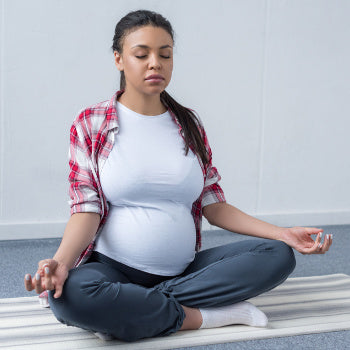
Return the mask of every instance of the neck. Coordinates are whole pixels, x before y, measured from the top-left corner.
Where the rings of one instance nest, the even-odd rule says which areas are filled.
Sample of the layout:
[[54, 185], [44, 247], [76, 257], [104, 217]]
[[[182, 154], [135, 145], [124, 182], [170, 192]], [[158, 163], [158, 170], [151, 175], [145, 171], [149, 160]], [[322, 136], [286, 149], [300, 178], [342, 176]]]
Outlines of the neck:
[[150, 116], [163, 114], [168, 110], [162, 103], [160, 99], [160, 94], [151, 95], [147, 95], [139, 93], [135, 91], [125, 89], [125, 91], [118, 97], [118, 101], [128, 108], [132, 110], [137, 113]]

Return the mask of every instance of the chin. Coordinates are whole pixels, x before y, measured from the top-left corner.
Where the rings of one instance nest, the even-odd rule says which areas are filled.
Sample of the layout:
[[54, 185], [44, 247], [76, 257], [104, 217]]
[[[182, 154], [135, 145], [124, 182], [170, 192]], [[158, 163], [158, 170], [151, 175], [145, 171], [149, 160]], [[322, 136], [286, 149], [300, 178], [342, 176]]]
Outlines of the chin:
[[165, 89], [163, 86], [162, 88], [158, 87], [160, 88], [149, 89], [144, 93], [151, 95], [155, 95], [159, 94], [165, 90]]

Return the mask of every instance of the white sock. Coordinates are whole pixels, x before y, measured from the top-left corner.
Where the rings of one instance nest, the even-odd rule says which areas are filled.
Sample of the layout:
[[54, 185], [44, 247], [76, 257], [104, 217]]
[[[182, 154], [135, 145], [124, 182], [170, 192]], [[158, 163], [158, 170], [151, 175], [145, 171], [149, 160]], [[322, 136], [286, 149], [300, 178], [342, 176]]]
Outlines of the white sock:
[[251, 326], [260, 327], [266, 327], [268, 320], [265, 314], [252, 304], [246, 301], [242, 301], [231, 305], [221, 307], [209, 308], [199, 308], [202, 315], [203, 321], [200, 329], [205, 328], [211, 328], [220, 327], [233, 324], [243, 324]]
[[106, 341], [113, 340], [114, 338], [113, 336], [105, 333], [98, 332], [94, 332], [95, 335], [102, 340]]

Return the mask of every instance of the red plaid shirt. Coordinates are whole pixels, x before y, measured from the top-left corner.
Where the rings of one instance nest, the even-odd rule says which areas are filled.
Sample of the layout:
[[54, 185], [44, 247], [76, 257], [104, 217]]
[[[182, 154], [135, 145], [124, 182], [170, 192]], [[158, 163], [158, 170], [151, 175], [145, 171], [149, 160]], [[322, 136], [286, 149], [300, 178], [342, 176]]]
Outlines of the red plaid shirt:
[[[107, 202], [101, 187], [99, 171], [103, 166], [113, 146], [119, 130], [118, 116], [116, 110], [116, 98], [125, 91], [121, 89], [115, 93], [111, 99], [96, 104], [81, 110], [71, 126], [70, 133], [69, 163], [70, 169], [69, 178], [69, 195], [71, 199], [68, 202], [71, 208], [71, 214], [83, 212], [93, 212], [101, 214], [101, 220], [94, 239], [75, 262], [75, 266], [84, 263], [90, 255], [94, 248], [96, 238], [106, 221], [109, 210], [109, 203]], [[210, 157], [210, 163], [204, 168], [201, 158], [197, 155], [198, 160], [202, 168], [204, 180], [204, 188], [198, 199], [193, 203], [191, 213], [194, 220], [196, 231], [196, 251], [200, 250], [201, 244], [202, 208], [209, 204], [226, 201], [223, 191], [218, 183], [221, 178], [216, 168], [212, 166], [212, 152], [201, 120], [198, 116], [200, 122], [199, 129]], [[184, 139], [182, 128], [175, 114], [168, 107], [168, 110], [179, 129], [179, 133]], [[191, 149], [195, 153], [191, 144]]]

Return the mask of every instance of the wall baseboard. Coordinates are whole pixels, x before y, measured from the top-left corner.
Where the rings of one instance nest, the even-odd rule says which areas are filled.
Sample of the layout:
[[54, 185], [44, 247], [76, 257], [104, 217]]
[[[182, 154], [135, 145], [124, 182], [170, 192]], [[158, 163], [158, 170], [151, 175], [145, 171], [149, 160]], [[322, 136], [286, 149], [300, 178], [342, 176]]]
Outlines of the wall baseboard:
[[[314, 227], [334, 225], [350, 225], [350, 211], [336, 211], [332, 212], [318, 212], [284, 213], [268, 213], [252, 214], [248, 214], [259, 219], [278, 226], [285, 227], [303, 226], [308, 227]], [[210, 229], [215, 230], [219, 229], [215, 226], [211, 225]], [[201, 229], [205, 230], [204, 225]]]
[[[315, 227], [333, 225], [350, 225], [350, 211], [339, 211], [337, 212], [301, 213], [289, 213], [261, 214], [251, 215], [259, 219], [281, 227], [306, 226], [311, 227]], [[63, 221], [61, 222], [50, 222], [28, 223], [0, 223], [0, 240], [13, 240], [34, 239], [57, 238], [61, 238], [67, 223], [67, 221]], [[209, 224], [203, 216], [202, 229], [204, 231], [217, 230], [218, 227]]]
[[277, 213], [267, 214], [261, 213], [255, 216], [256, 217], [261, 220], [266, 221], [275, 225], [283, 227], [289, 227], [300, 226], [313, 227], [335, 225], [350, 225], [350, 210], [348, 211], [309, 212], [293, 213]]
[[41, 222], [37, 223], [33, 222], [27, 223], [0, 223], [0, 240], [14, 240], [33, 239], [56, 238], [61, 238], [67, 223], [67, 221], [63, 221], [61, 222]]

